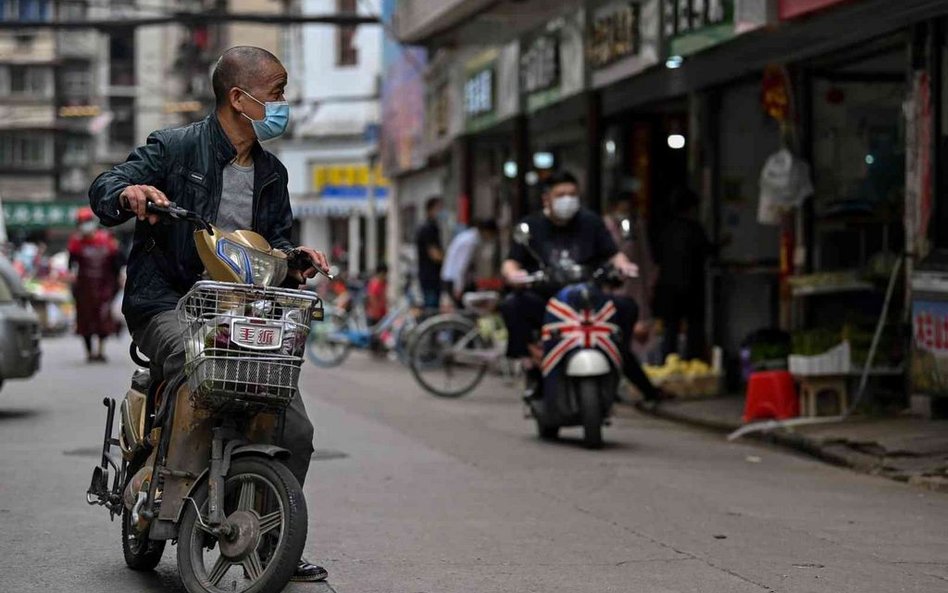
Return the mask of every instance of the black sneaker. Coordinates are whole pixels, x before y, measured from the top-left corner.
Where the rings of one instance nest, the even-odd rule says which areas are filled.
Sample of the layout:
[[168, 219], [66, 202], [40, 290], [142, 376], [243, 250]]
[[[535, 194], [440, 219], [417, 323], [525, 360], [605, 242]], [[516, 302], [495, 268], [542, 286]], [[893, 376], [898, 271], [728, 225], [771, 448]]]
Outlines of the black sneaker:
[[526, 383], [526, 387], [523, 393], [523, 401], [527, 403], [539, 401], [543, 399], [543, 381], [542, 374], [536, 369], [531, 369], [527, 372]]
[[325, 581], [328, 576], [327, 570], [320, 566], [314, 565], [301, 558], [298, 567], [291, 580], [295, 582], [316, 582]]

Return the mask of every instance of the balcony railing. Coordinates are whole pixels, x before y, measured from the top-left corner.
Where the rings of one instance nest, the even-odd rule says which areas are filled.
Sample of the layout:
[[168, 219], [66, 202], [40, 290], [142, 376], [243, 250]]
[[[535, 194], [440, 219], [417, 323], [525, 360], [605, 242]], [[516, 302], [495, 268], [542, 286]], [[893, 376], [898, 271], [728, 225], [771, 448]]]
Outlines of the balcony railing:
[[87, 31], [78, 30], [74, 31], [60, 31], [58, 34], [58, 52], [61, 57], [82, 58], [93, 58], [98, 54], [97, 39], [97, 34], [92, 31]]

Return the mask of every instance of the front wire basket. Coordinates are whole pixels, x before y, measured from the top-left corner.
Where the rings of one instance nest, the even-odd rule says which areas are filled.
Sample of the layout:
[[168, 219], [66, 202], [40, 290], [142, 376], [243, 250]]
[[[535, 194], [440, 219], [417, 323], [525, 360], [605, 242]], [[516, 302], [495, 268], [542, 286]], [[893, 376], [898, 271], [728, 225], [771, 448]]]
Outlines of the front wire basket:
[[305, 291], [206, 281], [200, 281], [180, 301], [177, 308], [178, 318], [184, 328], [185, 348], [185, 370], [194, 407], [215, 411], [279, 409], [286, 407], [296, 394], [305, 345], [312, 321], [321, 318], [322, 302], [317, 294]]

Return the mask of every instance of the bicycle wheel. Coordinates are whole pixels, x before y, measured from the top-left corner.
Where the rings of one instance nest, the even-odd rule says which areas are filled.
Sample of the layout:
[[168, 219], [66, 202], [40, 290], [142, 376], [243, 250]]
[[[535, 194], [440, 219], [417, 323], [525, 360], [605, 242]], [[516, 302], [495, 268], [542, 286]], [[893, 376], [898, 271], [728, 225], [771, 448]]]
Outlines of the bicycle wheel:
[[408, 313], [403, 318], [401, 323], [395, 331], [393, 348], [399, 362], [406, 366], [410, 366], [410, 349], [411, 343], [414, 333], [418, 326], [418, 322], [414, 314]]
[[306, 353], [309, 360], [315, 365], [326, 368], [340, 365], [348, 355], [352, 347], [350, 342], [345, 335], [349, 322], [348, 318], [343, 311], [336, 309], [327, 309], [323, 321], [314, 323], [307, 340]]
[[450, 398], [461, 397], [475, 388], [485, 375], [493, 351], [486, 348], [475, 323], [466, 317], [455, 315], [443, 315], [427, 320], [414, 331], [410, 355], [410, 367], [416, 380], [426, 390], [436, 396]]

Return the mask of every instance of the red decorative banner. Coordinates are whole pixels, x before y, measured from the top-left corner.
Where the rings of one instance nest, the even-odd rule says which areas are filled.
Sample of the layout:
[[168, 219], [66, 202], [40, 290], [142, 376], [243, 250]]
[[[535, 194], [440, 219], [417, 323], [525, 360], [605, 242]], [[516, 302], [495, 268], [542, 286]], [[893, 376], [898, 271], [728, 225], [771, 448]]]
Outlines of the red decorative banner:
[[764, 72], [762, 84], [762, 103], [765, 111], [770, 117], [783, 124], [792, 118], [792, 104], [791, 85], [788, 73], [784, 66], [772, 64], [767, 66]]

